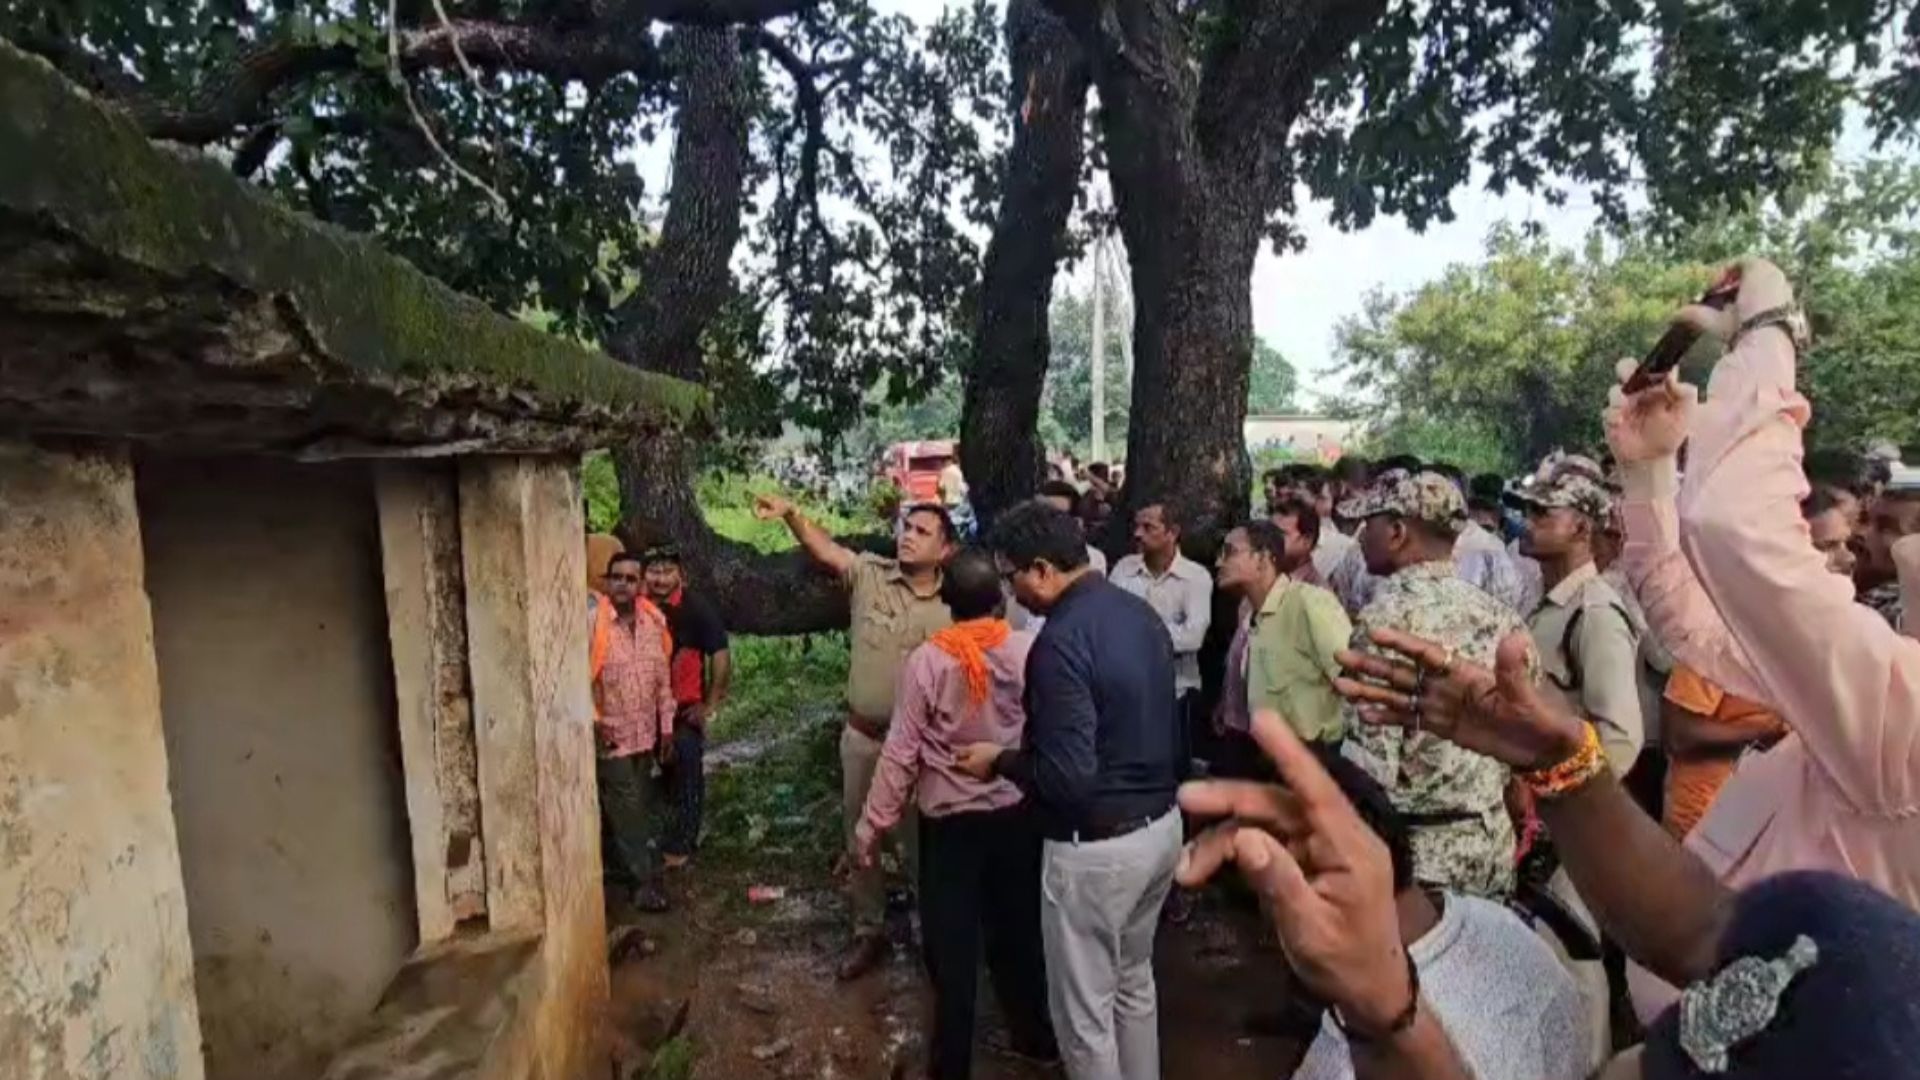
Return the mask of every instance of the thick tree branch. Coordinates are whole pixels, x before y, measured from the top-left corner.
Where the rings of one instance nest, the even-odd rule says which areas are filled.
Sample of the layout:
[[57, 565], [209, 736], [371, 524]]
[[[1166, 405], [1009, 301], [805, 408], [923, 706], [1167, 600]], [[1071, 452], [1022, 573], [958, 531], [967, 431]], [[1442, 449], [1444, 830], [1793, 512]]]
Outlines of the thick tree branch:
[[667, 208], [657, 240], [637, 260], [641, 286], [616, 312], [608, 351], [626, 363], [693, 381], [703, 381], [702, 331], [716, 319], [730, 294], [729, 260], [741, 234], [746, 179], [749, 100], [738, 46], [731, 32], [691, 27], [674, 30], [667, 46], [682, 77], [677, 81], [677, 124]]
[[820, 0], [634, 0], [633, 6], [640, 17], [657, 21], [692, 26], [707, 26], [711, 27], [760, 24], [782, 17], [798, 14], [817, 6]]
[[[35, 38], [22, 43], [84, 85], [122, 105], [147, 135], [201, 146], [267, 120], [267, 109], [275, 94], [323, 73], [361, 70], [360, 50], [350, 44], [327, 46], [281, 38], [245, 51], [231, 67], [208, 78], [186, 102], [157, 98], [133, 80], [69, 42]], [[457, 64], [456, 46], [477, 69], [508, 69], [596, 82], [627, 71], [647, 77], [664, 77], [669, 73], [643, 23], [610, 29], [600, 25], [569, 27], [462, 19], [447, 24], [399, 31], [399, 61], [405, 72]]]
[[[678, 121], [667, 210], [658, 239], [639, 259], [640, 289], [617, 310], [608, 352], [628, 364], [704, 382], [701, 334], [717, 319], [732, 293], [728, 262], [741, 231], [745, 200], [749, 102], [738, 40], [732, 32], [703, 28], [676, 29], [667, 47], [677, 69]], [[623, 449], [615, 456], [629, 518], [621, 526], [630, 541], [643, 544], [669, 540], [679, 545], [700, 588], [719, 603], [724, 621], [737, 632], [796, 633], [846, 625], [846, 598], [837, 581], [811, 567], [799, 553], [770, 557], [716, 535], [705, 521], [693, 487], [699, 456], [696, 436], [678, 432]]]
[[1227, 17], [1240, 23], [1237, 32], [1222, 35], [1222, 45], [1206, 59], [1194, 121], [1203, 147], [1214, 157], [1245, 157], [1282, 144], [1321, 75], [1338, 63], [1355, 40], [1386, 13], [1386, 0], [1240, 0], [1229, 7]]
[[829, 240], [819, 201], [819, 159], [828, 149], [825, 121], [825, 95], [818, 82], [827, 70], [807, 63], [781, 39], [763, 28], [742, 30], [742, 42], [761, 51], [785, 69], [793, 84], [802, 132], [802, 144], [799, 151], [799, 170], [794, 197], [788, 200], [778, 228], [784, 245], [794, 246], [799, 213], [809, 214], [809, 231], [816, 237]]
[[1006, 15], [1015, 134], [1006, 165], [1000, 209], [983, 264], [981, 296], [965, 390], [961, 450], [974, 505], [984, 521], [1032, 494], [1044, 466], [1035, 428], [1049, 360], [1048, 305], [1085, 152], [1084, 125], [1090, 76], [1084, 54], [1071, 32], [1037, 0], [1011, 0]]
[[[583, 22], [538, 22], [463, 18], [399, 30], [398, 51], [403, 71], [455, 66], [464, 61], [479, 70], [512, 70], [591, 82], [630, 72], [645, 78], [666, 78], [670, 73], [648, 31], [653, 21], [710, 27], [760, 23], [807, 10], [819, 0], [629, 0], [596, 10], [597, 17]], [[281, 37], [247, 50], [230, 67], [209, 77], [185, 102], [159, 98], [116, 67], [70, 41], [48, 36], [20, 41], [22, 47], [51, 61], [71, 78], [126, 108], [147, 135], [202, 146], [269, 120], [268, 107], [276, 94], [324, 73], [360, 70], [360, 49], [349, 43], [330, 45]]]

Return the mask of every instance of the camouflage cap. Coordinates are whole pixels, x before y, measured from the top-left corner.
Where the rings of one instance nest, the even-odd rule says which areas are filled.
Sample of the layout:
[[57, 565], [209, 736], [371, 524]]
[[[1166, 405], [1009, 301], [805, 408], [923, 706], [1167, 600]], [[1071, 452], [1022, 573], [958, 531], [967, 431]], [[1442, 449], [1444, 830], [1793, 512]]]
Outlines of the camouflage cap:
[[1544, 460], [1533, 476], [1514, 487], [1505, 497], [1509, 503], [1521, 508], [1568, 508], [1603, 522], [1608, 519], [1612, 505], [1612, 498], [1604, 479], [1604, 472], [1592, 459], [1576, 455], [1554, 453]]
[[1359, 520], [1382, 514], [1389, 514], [1425, 521], [1456, 533], [1464, 527], [1468, 515], [1465, 500], [1458, 486], [1445, 475], [1430, 471], [1409, 472], [1400, 468], [1381, 473], [1368, 488], [1345, 500], [1336, 508], [1339, 516], [1352, 520]]

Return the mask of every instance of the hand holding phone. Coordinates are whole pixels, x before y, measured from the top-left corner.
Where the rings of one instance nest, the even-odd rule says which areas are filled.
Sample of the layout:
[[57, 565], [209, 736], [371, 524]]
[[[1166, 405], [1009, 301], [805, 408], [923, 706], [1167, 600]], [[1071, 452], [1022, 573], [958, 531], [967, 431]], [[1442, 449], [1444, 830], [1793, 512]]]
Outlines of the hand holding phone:
[[[1676, 366], [1698, 338], [1700, 330], [1683, 322], [1672, 323], [1622, 387], [1629, 396], [1654, 385]], [[1721, 311], [1732, 305], [1737, 297], [1741, 281], [1740, 265], [1735, 263], [1724, 271], [1695, 303]]]

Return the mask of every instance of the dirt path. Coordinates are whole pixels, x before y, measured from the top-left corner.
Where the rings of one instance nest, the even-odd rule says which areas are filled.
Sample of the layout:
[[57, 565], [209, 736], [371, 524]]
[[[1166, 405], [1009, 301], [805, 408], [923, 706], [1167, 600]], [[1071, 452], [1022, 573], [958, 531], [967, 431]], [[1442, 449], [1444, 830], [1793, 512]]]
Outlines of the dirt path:
[[[703, 868], [675, 881], [676, 912], [637, 920], [649, 943], [613, 970], [614, 1022], [622, 1079], [633, 1078], [880, 1078], [917, 1075], [926, 995], [917, 955], [906, 948], [907, 919], [894, 920], [895, 954], [882, 970], [849, 986], [834, 981], [831, 964], [845, 933], [841, 901], [825, 884], [788, 885], [788, 897], [767, 905], [747, 904], [749, 878]], [[1245, 1034], [1246, 1013], [1280, 1006], [1285, 993], [1277, 956], [1254, 943], [1253, 918], [1212, 896], [1185, 927], [1163, 926], [1157, 958], [1164, 1070], [1167, 1080], [1271, 1080], [1288, 1075], [1300, 1049], [1289, 1040]], [[975, 1076], [984, 1080], [1023, 1080], [1054, 1075], [1002, 1057], [992, 1049], [1005, 1039], [984, 986]]]

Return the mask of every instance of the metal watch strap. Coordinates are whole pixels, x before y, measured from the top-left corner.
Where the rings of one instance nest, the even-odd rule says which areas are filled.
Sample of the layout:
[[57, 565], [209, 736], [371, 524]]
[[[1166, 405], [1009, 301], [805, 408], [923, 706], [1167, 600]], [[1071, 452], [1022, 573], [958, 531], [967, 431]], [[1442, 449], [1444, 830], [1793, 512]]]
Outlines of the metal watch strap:
[[1790, 303], [1760, 311], [1742, 322], [1732, 338], [1736, 342], [1750, 332], [1770, 326], [1779, 326], [1786, 332], [1797, 350], [1804, 351], [1811, 345], [1810, 329], [1803, 310], [1796, 304]]

